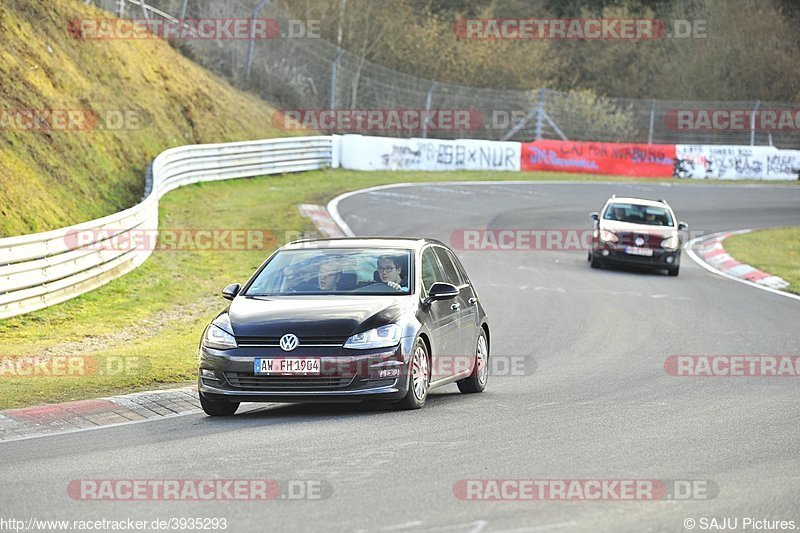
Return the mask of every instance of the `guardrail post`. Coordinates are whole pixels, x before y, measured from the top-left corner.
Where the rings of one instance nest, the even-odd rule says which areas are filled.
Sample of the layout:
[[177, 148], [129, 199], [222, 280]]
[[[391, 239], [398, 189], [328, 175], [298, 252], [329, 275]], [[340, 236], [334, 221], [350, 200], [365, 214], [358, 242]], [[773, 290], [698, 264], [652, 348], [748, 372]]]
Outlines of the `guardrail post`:
[[188, 6], [188, 0], [183, 0], [182, 3], [180, 11], [179, 20], [183, 21], [185, 19], [186, 13]]
[[337, 53], [332, 63], [331, 70], [330, 90], [329, 95], [329, 110], [333, 111], [335, 107], [335, 99], [338, 63], [345, 50], [340, 48]]
[[648, 144], [652, 144], [653, 133], [654, 129], [655, 102], [655, 99], [653, 99], [651, 105], [650, 119], [649, 126]]
[[427, 139], [427, 117], [430, 112], [432, 101], [432, 95], [438, 83], [434, 81], [428, 91], [426, 97], [424, 118], [422, 128], [422, 137]]
[[757, 100], [754, 107], [753, 111], [751, 115], [750, 126], [751, 131], [750, 132], [750, 145], [752, 146], [754, 145], [755, 131], [755, 121], [756, 113], [760, 105], [760, 100]]
[[544, 117], [544, 100], [546, 89], [542, 88], [540, 90], [536, 108], [536, 113], [537, 117], [536, 121], [535, 138], [537, 140], [542, 140], [542, 124]]
[[245, 80], [249, 80], [251, 71], [254, 48], [255, 34], [254, 36], [255, 28], [254, 20], [258, 13], [270, 0], [262, 0], [254, 9], [251, 15], [250, 22], [250, 38], [248, 44], [248, 49], [246, 63]]

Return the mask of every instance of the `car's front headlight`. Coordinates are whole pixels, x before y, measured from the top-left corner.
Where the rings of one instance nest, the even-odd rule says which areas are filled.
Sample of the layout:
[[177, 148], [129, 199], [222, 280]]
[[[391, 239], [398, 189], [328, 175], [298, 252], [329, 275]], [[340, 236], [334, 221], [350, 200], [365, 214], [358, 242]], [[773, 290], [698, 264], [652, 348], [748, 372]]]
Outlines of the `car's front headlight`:
[[619, 240], [618, 239], [617, 235], [613, 232], [606, 230], [601, 230], [599, 235], [601, 240], [605, 242], [616, 242]]
[[210, 348], [223, 350], [228, 349], [237, 348], [237, 344], [235, 339], [231, 332], [233, 331], [228, 314], [224, 313], [215, 319], [207, 328], [203, 340], [203, 345]]
[[401, 334], [401, 328], [396, 324], [390, 324], [353, 335], [348, 338], [344, 345], [345, 348], [360, 349], [367, 349], [391, 347], [396, 345], [400, 342]]
[[661, 244], [662, 248], [673, 250], [678, 249], [680, 242], [678, 235], [674, 235], [666, 239], [662, 240]]

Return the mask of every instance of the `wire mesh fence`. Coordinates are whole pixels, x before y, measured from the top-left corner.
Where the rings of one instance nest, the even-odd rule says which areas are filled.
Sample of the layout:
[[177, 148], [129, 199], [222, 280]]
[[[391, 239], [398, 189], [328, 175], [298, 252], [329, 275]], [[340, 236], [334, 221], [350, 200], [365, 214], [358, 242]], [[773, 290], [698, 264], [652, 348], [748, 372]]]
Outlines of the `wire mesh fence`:
[[[286, 38], [280, 37], [265, 39], [172, 39], [172, 44], [194, 60], [229, 80], [235, 86], [254, 92], [279, 109], [311, 111], [318, 118], [320, 112], [350, 110], [418, 110], [421, 117], [437, 112], [466, 111], [471, 119], [451, 128], [430, 128], [424, 119], [411, 127], [358, 129], [336, 121], [326, 124], [304, 122], [305, 126], [327, 133], [364, 133], [406, 137], [469, 138], [527, 141], [536, 139], [679, 144], [771, 145], [780, 148], [800, 148], [800, 105], [787, 103], [748, 101], [696, 101], [633, 99], [599, 96], [587, 91], [564, 92], [540, 88], [528, 90], [505, 90], [470, 87], [420, 78], [377, 65], [326, 40], [313, 36]], [[293, 18], [266, 0], [85, 0], [120, 18], [182, 21], [190, 19], [272, 19], [282, 28], [290, 27]], [[284, 116], [262, 117], [279, 125]]]

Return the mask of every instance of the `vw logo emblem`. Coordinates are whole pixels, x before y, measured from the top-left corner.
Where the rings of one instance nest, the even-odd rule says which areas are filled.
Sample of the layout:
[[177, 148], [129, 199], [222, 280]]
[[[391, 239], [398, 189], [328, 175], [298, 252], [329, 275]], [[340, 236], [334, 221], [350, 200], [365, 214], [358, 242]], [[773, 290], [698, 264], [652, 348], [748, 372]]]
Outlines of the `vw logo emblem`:
[[644, 238], [641, 236], [637, 236], [634, 241], [637, 246], [642, 246], [645, 242]]
[[298, 338], [296, 335], [289, 333], [281, 337], [279, 343], [281, 348], [285, 351], [292, 351], [298, 346], [299, 342]]

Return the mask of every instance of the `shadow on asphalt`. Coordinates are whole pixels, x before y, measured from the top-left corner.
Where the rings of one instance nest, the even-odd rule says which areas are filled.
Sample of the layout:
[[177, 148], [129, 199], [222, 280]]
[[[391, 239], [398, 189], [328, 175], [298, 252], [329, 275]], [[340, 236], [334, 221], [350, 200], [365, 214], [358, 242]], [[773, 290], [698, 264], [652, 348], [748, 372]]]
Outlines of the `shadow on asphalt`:
[[[375, 415], [385, 413], [413, 413], [414, 411], [396, 409], [392, 402], [372, 400], [341, 403], [304, 403], [268, 404], [236, 415], [232, 418], [253, 418], [318, 417], [323, 416], [334, 417], [347, 417]], [[435, 409], [435, 406], [451, 402], [457, 397], [464, 397], [460, 392], [443, 392], [435, 391], [430, 394], [422, 411], [429, 409]]]
[[644, 276], [648, 276], [669, 277], [666, 270], [658, 269], [650, 269], [637, 267], [633, 266], [612, 264], [607, 264], [598, 269], [591, 269], [597, 272], [607, 271], [632, 274], [636, 274]]
[[465, 399], [465, 395], [457, 391], [434, 391], [429, 395], [425, 407], [420, 410], [404, 410], [396, 409], [391, 402], [374, 400], [350, 402], [346, 403], [269, 403], [261, 405], [255, 404], [243, 404], [238, 413], [232, 417], [204, 417], [194, 423], [207, 424], [212, 427], [239, 425], [255, 422], [261, 423], [265, 421], [279, 422], [285, 424], [296, 422], [306, 422], [310, 420], [329, 419], [333, 420], [377, 416], [404, 416], [424, 413], [429, 410], [434, 410], [439, 406], [451, 404]]

